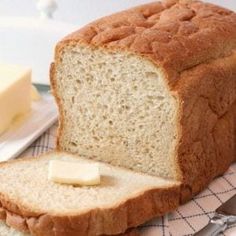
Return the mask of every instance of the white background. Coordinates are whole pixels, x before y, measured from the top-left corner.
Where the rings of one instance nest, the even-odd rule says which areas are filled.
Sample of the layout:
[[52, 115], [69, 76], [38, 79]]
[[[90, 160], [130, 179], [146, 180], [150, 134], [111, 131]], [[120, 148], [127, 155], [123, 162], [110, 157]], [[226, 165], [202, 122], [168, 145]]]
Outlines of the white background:
[[[136, 5], [149, 2], [153, 2], [155, 0], [57, 0], [58, 8], [55, 14], [55, 19], [78, 25], [82, 25], [101, 16]], [[38, 0], [0, 0], [0, 16], [37, 16], [38, 14], [35, 6]], [[215, 4], [221, 5], [236, 11], [236, 0], [208, 0], [208, 2], [217, 3]]]

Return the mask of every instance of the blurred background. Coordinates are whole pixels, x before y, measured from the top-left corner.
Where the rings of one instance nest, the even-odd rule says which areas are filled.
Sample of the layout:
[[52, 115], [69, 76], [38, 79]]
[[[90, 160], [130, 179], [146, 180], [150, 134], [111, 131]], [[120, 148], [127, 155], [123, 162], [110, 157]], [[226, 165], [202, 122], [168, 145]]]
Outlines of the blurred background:
[[[68, 23], [81, 25], [104, 15], [108, 14], [133, 6], [140, 4], [149, 2], [153, 2], [155, 0], [93, 0], [56, 0], [58, 8], [53, 17], [57, 20], [64, 21]], [[22, 16], [29, 17], [36, 16], [38, 13], [36, 7], [37, 0], [0, 0], [0, 16]], [[233, 10], [236, 11], [236, 0], [206, 0], [209, 2], [224, 6]]]

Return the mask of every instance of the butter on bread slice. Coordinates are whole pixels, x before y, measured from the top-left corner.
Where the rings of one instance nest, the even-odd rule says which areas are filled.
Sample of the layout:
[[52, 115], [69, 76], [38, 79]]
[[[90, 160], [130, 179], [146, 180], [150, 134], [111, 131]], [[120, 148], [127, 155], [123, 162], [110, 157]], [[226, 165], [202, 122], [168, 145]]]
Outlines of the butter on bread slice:
[[92, 185], [96, 185], [100, 184], [100, 178], [99, 167], [97, 163], [95, 164], [86, 164], [73, 161], [51, 160], [49, 163], [49, 171], [48, 176], [49, 180], [51, 180], [57, 183], [66, 184], [79, 185], [83, 185], [87, 186]]

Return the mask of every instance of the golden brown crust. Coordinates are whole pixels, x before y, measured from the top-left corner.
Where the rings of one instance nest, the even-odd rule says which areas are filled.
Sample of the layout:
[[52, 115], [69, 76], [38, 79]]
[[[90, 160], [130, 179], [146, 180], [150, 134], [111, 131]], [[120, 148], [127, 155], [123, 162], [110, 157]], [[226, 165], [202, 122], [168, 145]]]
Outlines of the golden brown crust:
[[236, 90], [236, 50], [231, 56], [214, 60], [208, 63], [202, 64], [181, 74], [181, 79], [174, 89], [178, 94], [181, 101], [181, 114], [179, 115], [180, 133], [180, 138], [177, 153], [179, 166], [183, 174], [183, 181], [184, 185], [187, 189], [191, 188], [186, 195], [182, 197], [184, 202], [193, 195], [204, 189], [210, 182], [214, 178], [222, 174], [227, 170], [231, 163], [235, 161], [236, 153], [235, 143], [236, 137], [234, 130], [235, 126]]
[[55, 60], [60, 60], [60, 53], [68, 44], [79, 43], [83, 43], [95, 46], [117, 49], [128, 50], [134, 53], [147, 57], [160, 66], [169, 74], [168, 80], [171, 84], [176, 82], [181, 78], [177, 75], [183, 71], [209, 60], [228, 55], [236, 46], [236, 13], [211, 4], [203, 3], [199, 1], [189, 1], [173, 0], [175, 1], [155, 2], [141, 6], [100, 19], [88, 25], [76, 32], [68, 36], [57, 45]]
[[[53, 95], [56, 102], [58, 108], [58, 112], [60, 115], [60, 119], [58, 119], [59, 127], [61, 127], [63, 126], [64, 118], [62, 114], [63, 114], [62, 106], [61, 101], [58, 95], [57, 94], [56, 85], [55, 74], [55, 63], [51, 63], [50, 68], [50, 81], [51, 91]], [[55, 136], [60, 137], [61, 135], [62, 129], [60, 128], [57, 129], [57, 135]], [[56, 146], [58, 151], [60, 151], [59, 144], [59, 140], [57, 137], [56, 142]]]
[[119, 235], [120, 236], [140, 236], [139, 232], [135, 229], [131, 229], [133, 230], [130, 230], [127, 232], [123, 234]]
[[[177, 208], [179, 204], [180, 193], [180, 189], [178, 185], [173, 184], [173, 186], [164, 188], [154, 189], [147, 190], [129, 199], [124, 199], [124, 201], [119, 204], [103, 209], [98, 208], [89, 210], [88, 212], [81, 213], [77, 215], [57, 215], [47, 212], [42, 212], [36, 211], [21, 203], [21, 201], [15, 201], [2, 193], [0, 193], [0, 201], [1, 211], [8, 225], [21, 231], [28, 232], [36, 236], [49, 236], [53, 235], [58, 236], [78, 236], [78, 232], [80, 236], [111, 235], [120, 234], [125, 232], [129, 228], [135, 227], [154, 217], [162, 215]], [[33, 161], [36, 159], [32, 158], [32, 159], [14, 161], [14, 162], [27, 161]], [[0, 166], [7, 165], [9, 163], [1, 163]]]
[[8, 226], [11, 226], [17, 230], [19, 230], [21, 232], [28, 232], [28, 229], [25, 218], [19, 215], [13, 213], [9, 211], [5, 210], [5, 212], [6, 216], [5, 221]]
[[6, 213], [1, 207], [0, 209], [0, 220], [5, 220], [6, 218]]
[[55, 234], [57, 236], [76, 236], [80, 233], [80, 236], [111, 235], [119, 234], [125, 231], [129, 228], [137, 226], [154, 217], [162, 215], [165, 213], [175, 209], [179, 203], [179, 187], [172, 187], [174, 188], [162, 189], [156, 189], [147, 191], [134, 199], [130, 199], [120, 206], [109, 209], [94, 209], [84, 214], [69, 216], [61, 216], [51, 215], [46, 213], [38, 216], [23, 216], [17, 213], [13, 213], [3, 206], [3, 209], [6, 214], [6, 224], [23, 232], [29, 232], [33, 235], [38, 236], [50, 236]]
[[[3, 220], [4, 220], [6, 224], [7, 225], [12, 227], [21, 232], [25, 233], [29, 233], [28, 229], [23, 227], [25, 227], [24, 217], [23, 219], [21, 216], [15, 215], [11, 217], [12, 218], [7, 220], [9, 220], [15, 223], [10, 223], [10, 224], [5, 221], [6, 219], [0, 219], [0, 221]], [[140, 236], [139, 232], [135, 229], [130, 229], [128, 230], [124, 233], [117, 235], [115, 236]], [[9, 213], [5, 213], [8, 211], [4, 210], [5, 214], [11, 214], [8, 212]], [[104, 235], [102, 236], [107, 236], [105, 235]], [[13, 226], [14, 224], [14, 228]], [[70, 236], [69, 234], [68, 236]]]

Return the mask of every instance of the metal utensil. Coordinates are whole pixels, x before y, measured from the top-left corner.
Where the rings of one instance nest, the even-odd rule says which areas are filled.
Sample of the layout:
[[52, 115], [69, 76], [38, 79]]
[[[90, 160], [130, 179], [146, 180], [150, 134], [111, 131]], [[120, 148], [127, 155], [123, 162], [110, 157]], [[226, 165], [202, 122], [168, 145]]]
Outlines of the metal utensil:
[[223, 232], [232, 224], [236, 222], [236, 195], [235, 195], [227, 201], [218, 208], [217, 208], [213, 218], [210, 221], [204, 228], [195, 234], [193, 235], [198, 236], [216, 236]]
[[40, 93], [50, 93], [50, 85], [43, 84], [37, 83], [33, 83], [33, 84], [37, 89]]

